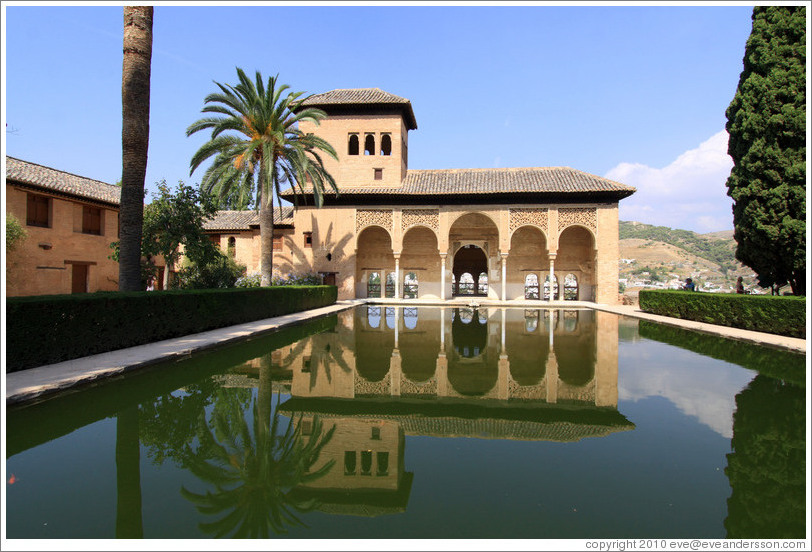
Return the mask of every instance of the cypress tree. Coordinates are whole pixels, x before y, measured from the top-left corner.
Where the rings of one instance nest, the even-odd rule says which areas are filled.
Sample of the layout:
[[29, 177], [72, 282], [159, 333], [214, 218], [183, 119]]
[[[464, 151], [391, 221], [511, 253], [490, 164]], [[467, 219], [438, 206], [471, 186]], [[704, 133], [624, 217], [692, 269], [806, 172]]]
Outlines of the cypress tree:
[[805, 101], [806, 79], [805, 40], [806, 8], [802, 6], [756, 6], [754, 10], [752, 32], [746, 44], [743, 69], [735, 96], [727, 110], [728, 152], [735, 164], [727, 181], [728, 194], [733, 200], [734, 236], [737, 242], [736, 259], [755, 270], [760, 286], [775, 289], [789, 283], [795, 295], [805, 295], [806, 265], [805, 148]]

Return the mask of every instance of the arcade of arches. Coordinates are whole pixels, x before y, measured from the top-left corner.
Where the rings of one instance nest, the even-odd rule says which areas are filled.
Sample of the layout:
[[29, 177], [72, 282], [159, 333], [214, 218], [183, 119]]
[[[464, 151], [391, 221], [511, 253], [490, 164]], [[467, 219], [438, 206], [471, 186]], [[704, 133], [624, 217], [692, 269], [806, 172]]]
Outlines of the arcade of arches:
[[355, 245], [354, 296], [364, 298], [430, 298], [443, 300], [464, 295], [504, 300], [531, 299], [559, 299], [613, 303], [617, 301], [617, 211], [614, 205], [585, 207], [479, 208], [475, 211], [449, 208], [425, 209], [355, 209], [357, 236]]

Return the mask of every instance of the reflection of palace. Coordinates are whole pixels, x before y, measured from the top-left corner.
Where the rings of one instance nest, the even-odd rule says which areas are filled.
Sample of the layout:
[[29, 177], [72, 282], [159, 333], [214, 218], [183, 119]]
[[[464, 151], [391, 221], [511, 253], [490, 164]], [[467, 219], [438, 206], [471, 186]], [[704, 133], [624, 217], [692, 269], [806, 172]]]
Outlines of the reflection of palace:
[[315, 335], [284, 351], [278, 363], [290, 371], [291, 398], [281, 406], [282, 410], [302, 415], [302, 430], [307, 433], [313, 416], [319, 415], [327, 427], [336, 424], [334, 437], [322, 452], [321, 462], [335, 460], [335, 468], [302, 491], [315, 495], [327, 511], [371, 515], [405, 509], [412, 477], [404, 468], [404, 448], [406, 435], [526, 440], [574, 441], [634, 428], [617, 410], [618, 358], [618, 317], [593, 310], [435, 308], [371, 306], [344, 313], [335, 331]]

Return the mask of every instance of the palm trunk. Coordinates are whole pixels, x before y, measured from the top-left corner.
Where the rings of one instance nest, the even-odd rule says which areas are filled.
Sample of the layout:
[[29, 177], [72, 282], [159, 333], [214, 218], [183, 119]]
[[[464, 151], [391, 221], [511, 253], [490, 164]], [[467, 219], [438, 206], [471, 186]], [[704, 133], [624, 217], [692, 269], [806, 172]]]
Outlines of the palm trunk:
[[119, 291], [136, 291], [141, 289], [141, 273], [140, 268], [145, 178], [148, 152], [150, 84], [152, 42], [153, 8], [149, 6], [124, 6], [122, 99], [122, 169], [120, 213]]
[[271, 285], [273, 273], [273, 233], [274, 229], [272, 193], [270, 191], [270, 182], [266, 187], [265, 178], [265, 172], [262, 167], [259, 173], [258, 184], [258, 188], [260, 192], [260, 256], [261, 286], [265, 287]]

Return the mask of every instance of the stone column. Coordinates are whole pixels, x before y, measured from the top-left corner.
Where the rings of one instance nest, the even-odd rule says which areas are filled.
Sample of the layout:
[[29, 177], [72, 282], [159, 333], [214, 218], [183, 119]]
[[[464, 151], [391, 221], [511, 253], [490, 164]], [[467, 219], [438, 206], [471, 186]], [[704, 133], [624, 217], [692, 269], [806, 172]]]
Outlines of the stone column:
[[507, 400], [509, 397], [509, 380], [510, 366], [507, 354], [504, 353], [499, 355], [498, 366], [497, 397], [501, 400]]
[[503, 301], [507, 301], [506, 291], [507, 293], [506, 284], [507, 284], [506, 280], [507, 260], [508, 254], [503, 252], [501, 255], [501, 275], [502, 279], [501, 286], [501, 298]]
[[549, 279], [549, 301], [553, 301], [555, 296], [555, 292], [558, 286], [553, 287], [555, 282], [554, 263], [557, 254], [551, 253], [549, 256], [550, 260]]
[[554, 332], [556, 316], [556, 311], [549, 309], [549, 351], [546, 368], [546, 372], [547, 402], [552, 404], [557, 402], [558, 380], [558, 367], [557, 360], [554, 349]]
[[440, 299], [444, 301], [446, 298], [445, 277], [446, 267], [446, 254], [440, 254], [441, 261], [440, 282]]
[[394, 307], [394, 347], [397, 351], [399, 347], [399, 307]]
[[390, 377], [390, 392], [392, 396], [400, 396], [401, 392], [401, 378], [402, 374], [401, 357], [397, 348], [394, 348], [390, 361], [390, 369], [389, 373]]
[[395, 283], [394, 298], [399, 300], [400, 296], [400, 279], [401, 281], [400, 274], [399, 263], [400, 253], [394, 253], [395, 265]]

